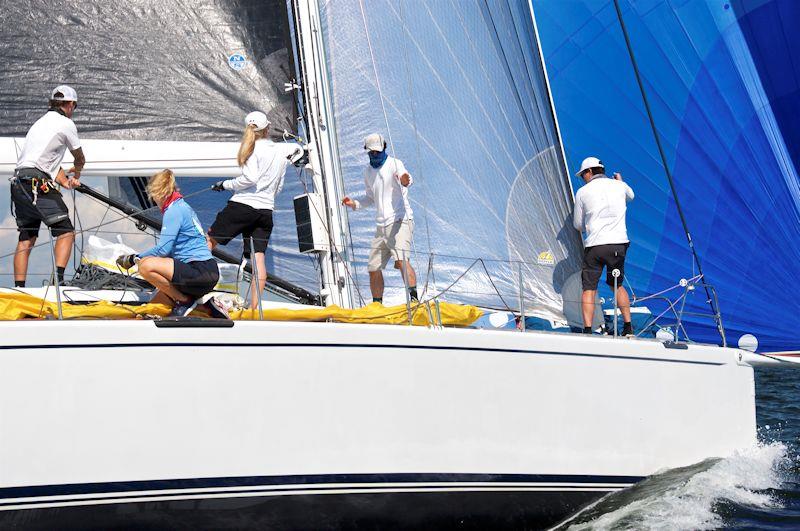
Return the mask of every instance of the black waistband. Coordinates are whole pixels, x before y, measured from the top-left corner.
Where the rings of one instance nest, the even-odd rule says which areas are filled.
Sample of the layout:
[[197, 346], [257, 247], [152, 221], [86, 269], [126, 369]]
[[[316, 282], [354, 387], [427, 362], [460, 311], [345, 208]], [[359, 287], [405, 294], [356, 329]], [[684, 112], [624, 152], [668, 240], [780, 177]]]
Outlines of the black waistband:
[[34, 179], [32, 178], [45, 179], [49, 180], [52, 178], [49, 175], [42, 171], [37, 168], [19, 168], [15, 169], [14, 176], [20, 179]]

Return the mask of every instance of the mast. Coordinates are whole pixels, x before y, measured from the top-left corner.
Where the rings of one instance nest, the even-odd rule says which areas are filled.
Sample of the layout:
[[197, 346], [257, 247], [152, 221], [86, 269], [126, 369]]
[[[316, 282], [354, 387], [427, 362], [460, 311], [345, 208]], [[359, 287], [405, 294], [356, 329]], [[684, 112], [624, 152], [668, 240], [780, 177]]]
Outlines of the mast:
[[332, 101], [330, 95], [329, 76], [325, 60], [323, 39], [320, 29], [318, 0], [292, 0], [290, 27], [294, 36], [293, 43], [297, 79], [299, 83], [291, 87], [298, 91], [298, 99], [309, 143], [309, 156], [313, 174], [314, 190], [322, 193], [325, 212], [312, 214], [320, 215], [327, 229], [328, 249], [319, 253], [320, 268], [323, 285], [321, 292], [325, 304], [335, 304], [342, 307], [353, 307], [352, 283], [344, 256], [347, 237], [346, 214], [340, 200], [343, 195], [344, 186], [340, 167]]

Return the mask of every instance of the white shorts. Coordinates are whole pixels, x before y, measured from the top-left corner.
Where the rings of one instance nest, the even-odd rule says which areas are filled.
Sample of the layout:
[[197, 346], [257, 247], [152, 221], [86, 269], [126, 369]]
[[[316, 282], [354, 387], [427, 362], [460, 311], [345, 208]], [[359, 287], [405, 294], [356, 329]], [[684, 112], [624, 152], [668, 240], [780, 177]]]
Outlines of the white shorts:
[[397, 221], [390, 225], [377, 227], [375, 235], [371, 245], [371, 249], [368, 262], [368, 271], [376, 271], [385, 268], [390, 258], [394, 258], [395, 262], [405, 259], [410, 259], [414, 225], [413, 220], [404, 220], [402, 221]]

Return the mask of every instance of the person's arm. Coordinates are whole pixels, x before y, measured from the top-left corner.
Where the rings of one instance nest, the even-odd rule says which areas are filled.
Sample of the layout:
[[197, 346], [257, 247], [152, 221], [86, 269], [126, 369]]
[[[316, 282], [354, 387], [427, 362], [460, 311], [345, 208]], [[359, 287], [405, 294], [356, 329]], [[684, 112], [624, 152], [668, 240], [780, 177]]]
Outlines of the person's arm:
[[625, 184], [626, 190], [626, 202], [630, 202], [634, 199], [635, 195], [632, 189], [629, 185]]
[[139, 254], [140, 258], [151, 256], [167, 257], [171, 256], [180, 227], [182, 218], [177, 208], [168, 208], [164, 215], [158, 244], [144, 252]]
[[573, 225], [576, 230], [583, 232], [584, 230], [584, 226], [583, 211], [582, 202], [579, 196], [576, 194], [575, 202], [573, 220]]
[[236, 178], [223, 181], [222, 185], [224, 189], [236, 192], [246, 189], [255, 185], [258, 179], [258, 166], [255, 154], [252, 154], [248, 159], [242, 169], [242, 175]]
[[372, 187], [368, 181], [367, 176], [365, 171], [365, 196], [358, 198], [351, 198], [347, 196], [342, 200], [342, 204], [350, 207], [354, 210], [356, 210], [374, 205], [374, 195]]
[[59, 167], [58, 172], [55, 178], [54, 177], [55, 182], [64, 187], [68, 189], [72, 188], [73, 179], [68, 178], [66, 174], [63, 169]]
[[635, 196], [633, 190], [628, 184], [623, 181], [621, 174], [617, 172], [613, 175], [614, 179], [620, 182], [625, 186], [625, 190], [626, 202], [629, 202], [633, 200]]
[[395, 159], [395, 178], [399, 184], [405, 187], [409, 187], [413, 183], [413, 179], [410, 175], [406, 169], [404, 165], [400, 160]]
[[73, 188], [79, 185], [80, 174], [85, 164], [85, 158], [83, 153], [75, 124], [70, 121], [68, 126], [64, 132], [64, 139], [67, 147], [70, 151], [73, 157], [73, 165], [65, 173], [72, 176], [68, 187]]

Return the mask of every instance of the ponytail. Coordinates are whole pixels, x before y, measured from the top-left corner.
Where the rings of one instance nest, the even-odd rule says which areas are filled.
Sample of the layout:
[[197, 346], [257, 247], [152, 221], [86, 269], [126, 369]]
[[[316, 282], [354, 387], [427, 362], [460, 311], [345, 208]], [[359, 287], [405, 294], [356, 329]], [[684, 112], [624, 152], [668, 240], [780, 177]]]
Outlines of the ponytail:
[[244, 166], [252, 154], [254, 150], [256, 140], [267, 137], [269, 127], [257, 131], [254, 124], [250, 124], [245, 127], [239, 149], [237, 159], [238, 164], [241, 168]]

